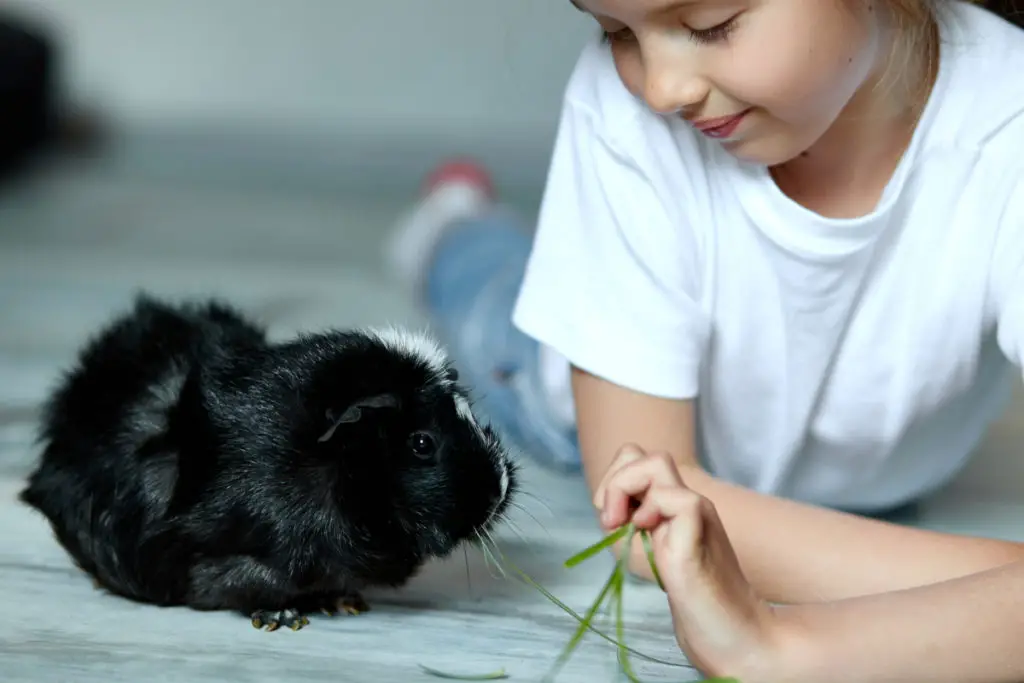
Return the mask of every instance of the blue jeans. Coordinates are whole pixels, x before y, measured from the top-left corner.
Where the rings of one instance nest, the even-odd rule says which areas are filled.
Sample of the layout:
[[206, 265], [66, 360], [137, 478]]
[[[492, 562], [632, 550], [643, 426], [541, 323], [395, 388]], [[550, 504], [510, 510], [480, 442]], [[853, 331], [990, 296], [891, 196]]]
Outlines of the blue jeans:
[[[499, 432], [526, 455], [546, 467], [568, 474], [582, 470], [576, 431], [557, 422], [546, 405], [539, 373], [539, 343], [515, 328], [510, 319], [533, 241], [513, 213], [499, 209], [481, 217], [465, 220], [451, 227], [436, 247], [426, 273], [423, 299], [437, 335], [444, 341], [481, 410]], [[916, 501], [887, 510], [849, 511], [865, 516], [897, 522], [909, 521], [918, 511]]]

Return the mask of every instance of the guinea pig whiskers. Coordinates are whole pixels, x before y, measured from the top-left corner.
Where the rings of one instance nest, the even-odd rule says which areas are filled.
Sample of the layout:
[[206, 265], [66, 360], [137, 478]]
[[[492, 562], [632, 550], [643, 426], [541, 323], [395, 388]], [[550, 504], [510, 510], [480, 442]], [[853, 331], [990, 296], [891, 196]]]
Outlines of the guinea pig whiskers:
[[508, 527], [525, 545], [529, 546], [529, 542], [519, 527], [515, 523], [512, 519], [505, 519], [504, 521]]
[[[550, 535], [550, 531], [546, 529], [542, 523], [526, 508], [522, 504], [517, 501], [510, 501], [510, 506], [514, 507], [522, 512], [533, 520], [540, 528], [544, 530]], [[512, 521], [507, 519], [506, 522], [511, 525]]]
[[492, 570], [492, 565], [493, 559], [482, 537], [480, 536], [478, 545], [481, 551], [485, 566], [491, 578], [497, 578]]
[[496, 567], [503, 577], [508, 577], [503, 564], [499, 559], [504, 557], [497, 542], [492, 533], [488, 529], [485, 533], [489, 541], [492, 552], [497, 554], [493, 556], [496, 564]]
[[546, 510], [548, 514], [554, 516], [554, 514], [549, 505], [538, 496], [532, 492], [524, 490], [518, 491], [519, 495], [530, 497], [540, 504]]
[[[488, 538], [485, 538], [482, 532], [478, 532], [477, 536], [480, 542], [481, 551], [485, 561], [485, 566], [488, 568], [488, 572], [492, 578], [498, 578], [491, 570], [492, 565], [496, 569], [501, 573], [502, 577], [507, 577], [507, 576], [494, 554], [489, 544]], [[493, 543], [493, 539], [489, 542]]]
[[470, 567], [468, 557], [468, 549], [465, 545], [463, 546], [464, 552], [465, 564], [466, 570], [467, 586], [469, 594], [472, 599], [473, 593], [471, 575]]

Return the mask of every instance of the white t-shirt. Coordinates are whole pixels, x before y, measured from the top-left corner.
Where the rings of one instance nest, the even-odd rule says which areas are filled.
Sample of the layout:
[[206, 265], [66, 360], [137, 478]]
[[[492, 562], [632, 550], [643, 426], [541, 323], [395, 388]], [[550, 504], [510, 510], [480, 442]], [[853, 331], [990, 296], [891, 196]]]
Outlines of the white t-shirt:
[[785, 197], [763, 167], [742, 163], [675, 117], [656, 116], [623, 88], [606, 45], [587, 45], [567, 88], [535, 241], [513, 322], [545, 346], [549, 400], [571, 420], [568, 362], [627, 388], [657, 396], [696, 399], [700, 458], [714, 475], [768, 493], [827, 505], [866, 510], [894, 505], [935, 490], [960, 470], [992, 421], [1004, 410], [1024, 354], [1024, 125], [1024, 32], [977, 7], [958, 4], [953, 23], [946, 25], [938, 81], [911, 145], [874, 212], [856, 219], [826, 219]]

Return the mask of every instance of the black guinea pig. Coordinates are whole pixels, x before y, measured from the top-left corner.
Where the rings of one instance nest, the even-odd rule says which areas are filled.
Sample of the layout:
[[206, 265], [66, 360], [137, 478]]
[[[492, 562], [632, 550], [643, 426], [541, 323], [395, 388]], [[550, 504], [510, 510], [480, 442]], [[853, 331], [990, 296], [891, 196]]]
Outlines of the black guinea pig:
[[359, 591], [368, 586], [399, 587], [412, 578], [428, 559], [445, 557], [464, 542], [480, 541], [503, 516], [517, 487], [516, 470], [494, 429], [474, 418], [468, 395], [443, 351], [429, 337], [401, 329], [329, 331], [271, 344], [264, 331], [228, 305], [216, 300], [169, 304], [141, 294], [132, 309], [110, 323], [83, 347], [76, 366], [63, 377], [45, 406], [40, 432], [42, 459], [19, 498], [48, 518], [58, 541], [97, 585], [128, 599], [162, 606], [241, 611], [256, 627], [301, 629], [311, 611], [357, 613], [368, 608]]

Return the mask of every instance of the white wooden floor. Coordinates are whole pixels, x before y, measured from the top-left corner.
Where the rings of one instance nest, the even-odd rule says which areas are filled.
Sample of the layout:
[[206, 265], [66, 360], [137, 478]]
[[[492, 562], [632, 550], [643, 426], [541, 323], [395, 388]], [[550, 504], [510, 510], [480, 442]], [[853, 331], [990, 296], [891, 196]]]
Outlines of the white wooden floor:
[[[403, 297], [380, 279], [374, 259], [380, 235], [401, 208], [378, 201], [259, 195], [136, 184], [120, 179], [62, 174], [0, 201], [0, 610], [0, 668], [5, 682], [224, 681], [286, 680], [404, 682], [431, 679], [418, 665], [459, 673], [482, 673], [504, 667], [512, 681], [539, 681], [576, 625], [568, 616], [518, 580], [497, 576], [475, 551], [429, 567], [406, 591], [368, 594], [373, 610], [359, 617], [315, 617], [303, 631], [259, 632], [240, 616], [141, 606], [95, 591], [87, 578], [73, 568], [42, 520], [14, 500], [35, 455], [31, 442], [35, 405], [86, 334], [124, 303], [138, 286], [169, 295], [218, 293], [265, 319], [280, 336], [319, 326], [418, 321]], [[506, 555], [578, 612], [586, 609], [611, 567], [606, 556], [569, 571], [560, 562], [598, 537], [582, 482], [553, 476], [526, 465], [524, 508], [498, 536]], [[1022, 537], [1020, 505], [948, 496], [928, 507], [920, 523], [928, 526], [1007, 537]], [[629, 644], [653, 656], [685, 664], [675, 645], [663, 595], [651, 586], [632, 585], [627, 606]], [[559, 681], [615, 680], [614, 652], [606, 642], [590, 636], [560, 676]], [[699, 678], [692, 669], [635, 662], [645, 680], [684, 681]]]

